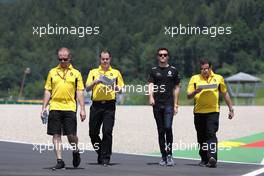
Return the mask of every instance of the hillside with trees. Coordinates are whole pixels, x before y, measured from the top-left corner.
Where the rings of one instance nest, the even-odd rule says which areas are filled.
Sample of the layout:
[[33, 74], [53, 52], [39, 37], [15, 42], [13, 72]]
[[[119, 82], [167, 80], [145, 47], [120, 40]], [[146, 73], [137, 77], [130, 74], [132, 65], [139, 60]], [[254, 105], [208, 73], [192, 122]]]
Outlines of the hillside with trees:
[[[213, 63], [213, 67], [216, 72], [227, 76], [241, 71], [256, 75], [264, 73], [264, 0], [258, 0], [167, 0], [102, 0], [98, 1], [88, 0], [49, 0], [43, 1], [39, 0], [7, 1], [1, 0], [0, 5], [0, 98], [6, 98], [10, 97], [17, 98], [21, 82], [25, 70], [28, 66], [31, 70], [25, 81], [24, 97], [30, 99], [40, 99], [42, 96], [44, 83], [49, 69], [57, 65], [56, 50], [62, 46], [69, 47], [73, 53], [73, 65], [80, 70], [85, 81], [90, 69], [98, 65], [98, 54], [101, 49], [109, 49], [113, 56], [113, 66], [121, 70], [126, 83], [142, 83], [146, 82], [149, 69], [156, 64], [156, 51], [158, 47], [167, 47], [170, 51], [170, 63], [178, 68], [182, 78], [188, 78], [199, 71], [198, 63], [200, 58], [209, 58]], [[201, 27], [222, 26], [230, 26], [232, 33], [228, 35], [218, 35], [214, 37], [207, 35], [176, 35], [172, 37], [165, 34], [164, 27], [169, 26], [178, 26], [180, 25]], [[99, 34], [82, 37], [75, 35], [33, 35], [33, 27], [47, 26], [48, 24], [54, 26], [76, 27], [81, 26], [99, 27]]]

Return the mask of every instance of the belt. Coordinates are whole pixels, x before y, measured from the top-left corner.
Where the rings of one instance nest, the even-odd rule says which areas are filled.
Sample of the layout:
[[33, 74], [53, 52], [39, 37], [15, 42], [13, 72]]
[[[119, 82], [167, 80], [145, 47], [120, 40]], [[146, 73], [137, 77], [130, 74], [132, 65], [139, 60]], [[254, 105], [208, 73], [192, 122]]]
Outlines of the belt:
[[114, 103], [117, 101], [115, 100], [102, 100], [100, 101], [93, 101], [93, 104], [105, 104]]

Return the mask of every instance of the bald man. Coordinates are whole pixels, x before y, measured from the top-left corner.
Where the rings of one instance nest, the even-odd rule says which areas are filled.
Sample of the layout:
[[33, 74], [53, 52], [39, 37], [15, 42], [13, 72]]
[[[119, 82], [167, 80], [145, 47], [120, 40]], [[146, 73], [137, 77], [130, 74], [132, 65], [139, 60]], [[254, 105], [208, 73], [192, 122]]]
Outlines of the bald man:
[[[72, 163], [74, 167], [78, 167], [81, 161], [80, 155], [78, 147], [77, 126], [77, 116], [76, 118], [77, 107], [76, 96], [80, 106], [80, 115], [81, 121], [85, 121], [86, 115], [84, 100], [84, 87], [82, 77], [80, 72], [71, 65], [71, 51], [67, 48], [63, 47], [58, 50], [58, 57], [59, 65], [49, 71], [47, 79], [45, 85], [45, 89], [44, 93], [43, 104], [41, 113], [42, 117], [45, 111], [49, 111], [47, 130], [47, 134], [52, 136], [57, 162], [53, 169], [61, 169], [65, 167], [65, 163], [62, 159], [62, 144], [61, 135], [66, 135], [70, 144], [73, 148], [73, 159]], [[47, 109], [48, 103], [49, 105], [49, 109]]]

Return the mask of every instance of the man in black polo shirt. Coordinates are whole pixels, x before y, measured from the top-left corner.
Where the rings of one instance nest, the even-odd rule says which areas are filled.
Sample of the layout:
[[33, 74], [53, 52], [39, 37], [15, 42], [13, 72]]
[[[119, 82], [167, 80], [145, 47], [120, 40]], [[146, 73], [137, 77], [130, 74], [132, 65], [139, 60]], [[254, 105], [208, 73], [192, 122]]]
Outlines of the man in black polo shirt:
[[149, 103], [153, 108], [154, 117], [157, 125], [159, 142], [160, 150], [162, 157], [161, 162], [160, 160], [159, 165], [163, 166], [167, 165], [168, 166], [173, 166], [174, 162], [172, 158], [172, 145], [173, 141], [172, 126], [173, 116], [177, 114], [178, 110], [178, 100], [180, 88], [179, 84], [180, 80], [178, 74], [178, 72], [175, 67], [169, 65], [168, 60], [169, 56], [168, 49], [164, 48], [159, 48], [157, 54], [159, 64], [157, 67], [153, 67], [150, 72], [148, 81], [149, 83]]

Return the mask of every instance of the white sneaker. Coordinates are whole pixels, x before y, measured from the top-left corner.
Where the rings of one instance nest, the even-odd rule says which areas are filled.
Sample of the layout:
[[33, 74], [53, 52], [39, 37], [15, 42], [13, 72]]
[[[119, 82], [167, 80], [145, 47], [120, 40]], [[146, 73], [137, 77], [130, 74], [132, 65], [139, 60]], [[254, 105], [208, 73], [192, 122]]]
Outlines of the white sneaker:
[[165, 166], [166, 164], [166, 159], [164, 159], [162, 158], [159, 163], [160, 166]]
[[168, 155], [167, 158], [167, 164], [165, 165], [170, 166], [174, 166], [174, 162], [171, 155]]

